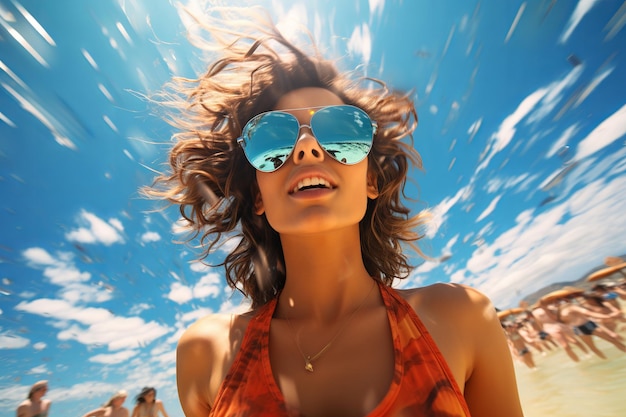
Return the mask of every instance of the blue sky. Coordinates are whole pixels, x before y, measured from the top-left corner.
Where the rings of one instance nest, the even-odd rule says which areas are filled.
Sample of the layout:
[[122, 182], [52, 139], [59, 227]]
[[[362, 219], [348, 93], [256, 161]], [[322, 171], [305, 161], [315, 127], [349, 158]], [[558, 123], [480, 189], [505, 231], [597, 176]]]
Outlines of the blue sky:
[[[172, 75], [195, 76], [206, 68], [205, 54], [191, 46], [184, 33], [194, 30], [174, 2], [139, 0], [38, 1], [0, 0], [0, 347], [3, 371], [0, 377], [0, 416], [10, 416], [35, 380], [49, 379], [55, 415], [79, 415], [101, 404], [118, 388], [136, 394], [143, 385], [154, 385], [172, 417], [183, 416], [176, 397], [174, 364], [175, 346], [181, 332], [197, 318], [213, 312], [234, 312], [247, 307], [224, 286], [223, 271], [193, 262], [196, 248], [174, 243], [183, 238], [176, 210], [154, 211], [155, 204], [140, 197], [137, 189], [150, 183], [155, 171], [163, 170], [171, 130], [141, 96], [157, 92]], [[342, 69], [359, 68], [415, 95], [420, 121], [414, 141], [424, 160], [425, 171], [413, 173], [408, 193], [415, 211], [427, 209], [434, 215], [422, 247], [433, 260], [422, 263], [400, 286], [419, 286], [437, 282], [458, 282], [479, 288], [501, 308], [513, 306], [524, 296], [548, 284], [576, 279], [601, 264], [605, 256], [626, 254], [626, 150], [625, 3], [612, 0], [475, 2], [469, 1], [285, 1], [258, 1], [269, 9], [285, 33], [297, 34], [297, 22], [309, 28], [328, 57], [339, 57]], [[229, 1], [186, 2], [193, 10]]]

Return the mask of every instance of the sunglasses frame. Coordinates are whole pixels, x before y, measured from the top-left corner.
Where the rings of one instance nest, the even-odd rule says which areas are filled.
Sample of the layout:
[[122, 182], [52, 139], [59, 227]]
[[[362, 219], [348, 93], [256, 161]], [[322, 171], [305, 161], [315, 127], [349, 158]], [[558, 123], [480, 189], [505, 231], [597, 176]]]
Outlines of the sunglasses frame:
[[[295, 148], [300, 136], [300, 132], [303, 127], [308, 128], [322, 150], [334, 160], [345, 165], [353, 165], [360, 162], [367, 157], [372, 148], [374, 139], [378, 131], [378, 125], [376, 121], [372, 120], [368, 113], [359, 107], [347, 104], [336, 104], [338, 105], [316, 106], [265, 111], [253, 117], [245, 123], [241, 136], [237, 137], [237, 142], [241, 147], [247, 160], [253, 168], [261, 172], [270, 173], [275, 171], [281, 168], [291, 156]], [[338, 159], [325, 149], [313, 131], [311, 124], [301, 124], [297, 118], [289, 112], [304, 110], [317, 110], [311, 114], [311, 120], [321, 110], [336, 107], [348, 107], [357, 109], [366, 115], [372, 127], [372, 132], [371, 143], [367, 153], [359, 161], [352, 163], [344, 162]], [[283, 113], [292, 116], [298, 124], [298, 128], [292, 148], [285, 158], [281, 165], [271, 170], [259, 170], [253, 163], [245, 150], [246, 146], [246, 140], [243, 135], [248, 125], [251, 121], [271, 113]]]

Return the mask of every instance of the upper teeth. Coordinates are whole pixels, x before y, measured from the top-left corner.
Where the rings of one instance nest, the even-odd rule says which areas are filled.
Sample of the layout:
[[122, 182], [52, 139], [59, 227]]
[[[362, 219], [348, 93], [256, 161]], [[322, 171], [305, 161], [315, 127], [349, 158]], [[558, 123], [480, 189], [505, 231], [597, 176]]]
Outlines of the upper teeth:
[[293, 192], [296, 192], [306, 187], [313, 186], [319, 186], [328, 187], [330, 186], [328, 182], [322, 178], [318, 177], [312, 177], [310, 178], [306, 178], [298, 182], [296, 186], [294, 187]]

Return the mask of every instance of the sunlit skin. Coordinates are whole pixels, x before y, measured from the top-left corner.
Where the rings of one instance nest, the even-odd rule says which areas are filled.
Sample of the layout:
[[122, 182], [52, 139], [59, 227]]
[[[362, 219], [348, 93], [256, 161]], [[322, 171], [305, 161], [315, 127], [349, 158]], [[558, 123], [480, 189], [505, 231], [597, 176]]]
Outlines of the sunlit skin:
[[16, 412], [17, 417], [32, 417], [37, 416], [42, 417], [47, 416], [51, 405], [51, 401], [43, 398], [46, 394], [48, 390], [47, 384], [34, 390], [31, 396], [19, 405]]
[[110, 400], [110, 405], [93, 410], [83, 415], [83, 417], [129, 417], [129, 412], [127, 408], [122, 406], [128, 397], [124, 396], [119, 396]]
[[[340, 164], [323, 152], [308, 129], [303, 128], [291, 157], [281, 168], [271, 173], [256, 172], [260, 192], [255, 201], [255, 214], [266, 216], [270, 224], [280, 235], [286, 267], [286, 281], [271, 323], [269, 352], [272, 372], [287, 404], [310, 416], [365, 416], [377, 407], [388, 391], [393, 374], [394, 353], [386, 308], [378, 291], [371, 291], [373, 282], [363, 264], [358, 225], [364, 214], [367, 201], [379, 195], [366, 161], [350, 166]], [[421, 318], [443, 355], [468, 404], [473, 417], [522, 416], [511, 359], [503, 332], [493, 306], [485, 296], [469, 288], [452, 284], [438, 284], [423, 288], [399, 291]], [[206, 417], [237, 352], [250, 319], [256, 312], [240, 315], [213, 315], [200, 320], [188, 329], [180, 339], [177, 352], [177, 380], [181, 403], [187, 417]], [[319, 88], [303, 88], [284, 94], [275, 107], [283, 110], [338, 104], [342, 101], [332, 92]], [[328, 190], [315, 190], [292, 194], [294, 183], [303, 175], [326, 175], [334, 186]], [[305, 373], [303, 359], [294, 342], [294, 333], [303, 352], [313, 354], [323, 348], [341, 330], [341, 334], [315, 365], [315, 374]], [[291, 111], [302, 123], [308, 123], [311, 112]], [[350, 317], [359, 305], [358, 314]], [[342, 327], [349, 318], [349, 326]]]
[[157, 417], [160, 412], [163, 417], [169, 417], [165, 409], [161, 400], [156, 399], [156, 394], [152, 390], [143, 395], [145, 401], [137, 404], [134, 408], [132, 412], [132, 417]]

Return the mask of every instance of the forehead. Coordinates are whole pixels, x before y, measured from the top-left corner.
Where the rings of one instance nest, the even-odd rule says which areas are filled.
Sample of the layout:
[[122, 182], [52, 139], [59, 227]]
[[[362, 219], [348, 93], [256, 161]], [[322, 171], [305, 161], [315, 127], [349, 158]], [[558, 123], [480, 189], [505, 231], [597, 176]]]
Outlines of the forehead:
[[[282, 96], [276, 103], [275, 110], [279, 110], [300, 109], [305, 108], [344, 104], [342, 100], [334, 93], [326, 89], [311, 87], [296, 89]], [[308, 115], [310, 118], [310, 112], [305, 109], [289, 112], [299, 117], [306, 118]]]

